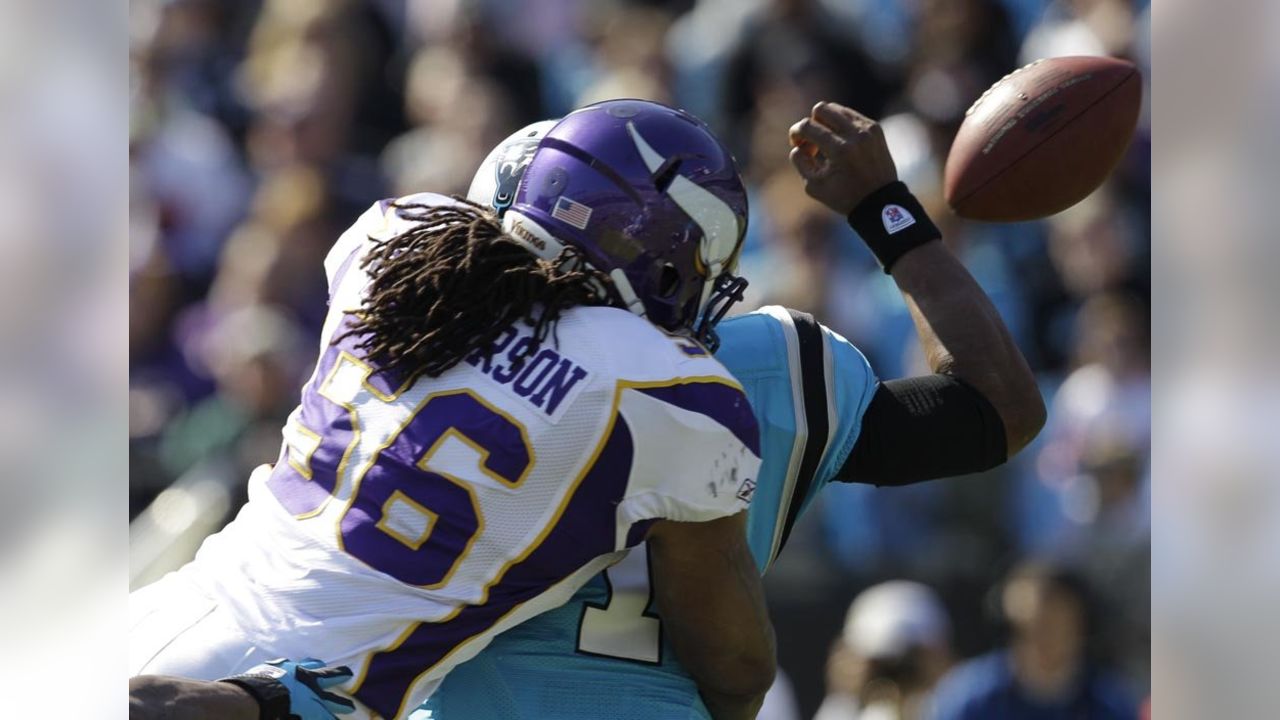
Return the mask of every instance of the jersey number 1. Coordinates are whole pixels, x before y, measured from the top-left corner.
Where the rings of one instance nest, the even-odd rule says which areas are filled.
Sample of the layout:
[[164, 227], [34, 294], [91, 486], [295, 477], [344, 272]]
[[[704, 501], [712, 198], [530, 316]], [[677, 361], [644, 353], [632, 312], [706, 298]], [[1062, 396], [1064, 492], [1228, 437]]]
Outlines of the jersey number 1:
[[579, 627], [577, 650], [582, 653], [629, 660], [650, 664], [660, 664], [662, 660], [662, 621], [651, 608], [653, 597], [649, 568], [647, 545], [634, 548], [622, 561], [602, 573], [610, 595], [604, 605], [585, 603]]

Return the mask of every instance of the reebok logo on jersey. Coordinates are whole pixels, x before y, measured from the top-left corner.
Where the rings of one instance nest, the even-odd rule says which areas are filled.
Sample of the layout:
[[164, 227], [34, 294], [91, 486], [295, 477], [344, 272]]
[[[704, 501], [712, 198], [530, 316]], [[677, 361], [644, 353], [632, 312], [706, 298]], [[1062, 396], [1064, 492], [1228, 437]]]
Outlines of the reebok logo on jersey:
[[737, 498], [747, 503], [750, 503], [754, 494], [757, 484], [755, 480], [747, 477], [740, 485], [736, 495]]
[[891, 235], [901, 230], [914, 225], [916, 221], [913, 215], [903, 207], [895, 204], [889, 204], [882, 209], [882, 220], [885, 231]]

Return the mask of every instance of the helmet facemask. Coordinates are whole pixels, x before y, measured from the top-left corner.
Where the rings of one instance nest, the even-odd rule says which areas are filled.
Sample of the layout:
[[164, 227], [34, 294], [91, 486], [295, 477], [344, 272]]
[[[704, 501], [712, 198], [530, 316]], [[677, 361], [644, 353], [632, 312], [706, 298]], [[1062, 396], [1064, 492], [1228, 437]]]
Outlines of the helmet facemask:
[[747, 280], [730, 272], [724, 272], [712, 284], [711, 292], [706, 305], [703, 310], [693, 329], [693, 337], [713, 353], [719, 348], [719, 339], [713, 327], [725, 316], [734, 304], [743, 300], [745, 288], [749, 285]]

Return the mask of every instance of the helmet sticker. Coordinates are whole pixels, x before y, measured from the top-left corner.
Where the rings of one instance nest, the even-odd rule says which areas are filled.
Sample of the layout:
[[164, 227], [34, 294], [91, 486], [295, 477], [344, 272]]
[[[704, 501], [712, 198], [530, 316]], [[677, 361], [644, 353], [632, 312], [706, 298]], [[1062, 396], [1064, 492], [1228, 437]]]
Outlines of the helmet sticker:
[[513, 203], [521, 181], [542, 139], [556, 124], [559, 120], [545, 120], [528, 125], [507, 137], [490, 151], [475, 174], [466, 195], [468, 200], [491, 208], [501, 217]]
[[591, 208], [584, 204], [575, 201], [565, 196], [561, 196], [557, 201], [551, 212], [552, 217], [579, 229], [585, 229], [590, 219], [592, 212]]
[[507, 145], [502, 149], [503, 155], [496, 167], [496, 188], [492, 203], [493, 208], [500, 214], [508, 208], [513, 202], [520, 179], [538, 147], [539, 139], [530, 139], [526, 138]]

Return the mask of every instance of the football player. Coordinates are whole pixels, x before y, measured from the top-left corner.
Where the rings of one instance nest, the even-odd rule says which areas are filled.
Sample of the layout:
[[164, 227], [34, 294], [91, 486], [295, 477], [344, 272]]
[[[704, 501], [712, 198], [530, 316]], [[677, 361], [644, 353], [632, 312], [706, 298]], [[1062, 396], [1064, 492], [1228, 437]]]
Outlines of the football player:
[[[608, 101], [571, 113], [540, 138], [500, 224], [489, 210], [429, 193], [375, 204], [341, 237], [325, 261], [331, 297], [316, 368], [286, 426], [280, 458], [249, 479], [249, 501], [226, 528], [206, 540], [193, 562], [131, 596], [130, 675], [166, 675], [212, 681], [281, 657], [319, 656], [355, 671], [343, 690], [356, 700], [355, 717], [402, 718], [423, 702], [452, 668], [479, 653], [494, 636], [568, 600], [578, 588], [643, 540], [664, 593], [658, 600], [669, 640], [713, 713], [750, 717], [774, 677], [773, 637], [744, 529], [760, 460], [757, 423], [740, 385], [699, 343], [744, 285], [731, 274], [746, 228], [746, 196], [731, 156], [702, 122], [682, 112], [644, 101]], [[141, 678], [130, 689], [164, 688], [163, 682]]]
[[[785, 544], [794, 525], [822, 488], [833, 481], [897, 485], [979, 471], [1001, 464], [1034, 438], [1044, 421], [1045, 408], [1030, 370], [986, 295], [940, 239], [939, 231], [901, 181], [877, 123], [836, 103], [821, 103], [791, 128], [792, 160], [809, 195], [847, 218], [897, 284], [910, 311], [932, 374], [880, 382], [857, 348], [804, 313], [773, 306], [723, 321], [716, 330], [720, 344], [716, 355], [744, 386], [760, 425], [763, 461], [748, 519], [748, 534], [757, 569], [765, 573]], [[641, 720], [726, 717], [700, 699], [696, 680], [685, 673], [669, 642], [679, 627], [661, 613], [664, 599], [690, 590], [665, 584], [652, 548], [641, 546], [579, 590], [569, 603], [505, 633], [476, 658], [455, 669], [414, 719], [533, 718]], [[519, 178], [519, 166], [548, 124], [530, 126], [495, 149], [477, 175], [469, 197], [501, 210]], [[720, 589], [708, 581], [699, 597], [713, 598]]]

